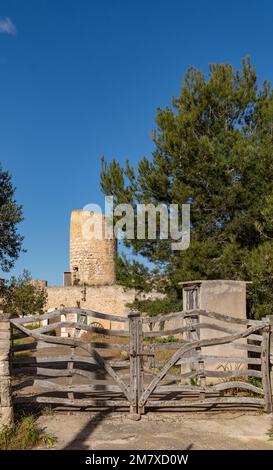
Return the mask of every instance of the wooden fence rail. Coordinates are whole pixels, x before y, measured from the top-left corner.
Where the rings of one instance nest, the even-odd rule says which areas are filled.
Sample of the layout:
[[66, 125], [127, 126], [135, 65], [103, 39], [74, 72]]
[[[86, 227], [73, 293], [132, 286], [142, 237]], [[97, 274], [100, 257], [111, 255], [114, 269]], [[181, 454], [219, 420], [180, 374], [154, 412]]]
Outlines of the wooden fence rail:
[[[13, 418], [13, 403], [47, 403], [57, 406], [91, 407], [102, 408], [113, 407], [129, 408], [132, 418], [137, 419], [145, 412], [145, 408], [200, 408], [209, 409], [213, 406], [221, 407], [233, 405], [238, 407], [263, 406], [266, 412], [272, 412], [273, 315], [261, 320], [243, 320], [209, 311], [195, 310], [177, 312], [150, 318], [133, 311], [126, 318], [82, 309], [74, 308], [58, 310], [40, 315], [17, 318], [0, 317], [0, 426], [12, 424]], [[108, 321], [111, 327], [105, 328], [92, 320]], [[70, 337], [57, 336], [61, 331], [67, 331]], [[77, 316], [76, 322], [71, 320], [71, 315]]]

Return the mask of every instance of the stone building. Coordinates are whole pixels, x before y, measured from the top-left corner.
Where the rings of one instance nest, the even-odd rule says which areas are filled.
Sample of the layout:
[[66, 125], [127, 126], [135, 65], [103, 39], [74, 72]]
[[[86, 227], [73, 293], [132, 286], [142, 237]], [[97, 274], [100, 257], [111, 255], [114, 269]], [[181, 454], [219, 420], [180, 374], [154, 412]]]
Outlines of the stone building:
[[[64, 278], [63, 286], [48, 286], [46, 281], [34, 281], [45, 286], [48, 296], [46, 310], [61, 309], [67, 307], [79, 307], [114, 315], [127, 315], [129, 311], [129, 306], [139, 295], [135, 289], [129, 289], [116, 284], [115, 267], [116, 240], [110, 238], [110, 234], [107, 233], [106, 216], [97, 213], [79, 210], [73, 210], [71, 214], [70, 229], [70, 271], [64, 272]], [[106, 328], [114, 327], [107, 321], [101, 319], [100, 323]], [[146, 295], [150, 298], [162, 297], [162, 294], [153, 293]], [[123, 324], [116, 323], [115, 327], [119, 327]], [[141, 294], [141, 298], [145, 298], [145, 294]], [[77, 318], [69, 318], [73, 321]]]
[[115, 264], [116, 240], [112, 238], [107, 226], [107, 218], [101, 214], [82, 210], [75, 210], [71, 212], [70, 233], [70, 262], [71, 284], [88, 285], [111, 285], [115, 284]]

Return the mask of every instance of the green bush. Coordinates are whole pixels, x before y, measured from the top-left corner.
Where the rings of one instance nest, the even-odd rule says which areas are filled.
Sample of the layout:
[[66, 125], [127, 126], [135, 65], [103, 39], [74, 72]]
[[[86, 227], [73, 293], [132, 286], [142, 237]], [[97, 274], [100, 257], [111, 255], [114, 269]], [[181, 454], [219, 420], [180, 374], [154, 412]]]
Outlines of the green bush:
[[164, 298], [162, 299], [135, 301], [132, 305], [133, 307], [151, 317], [156, 316], [160, 314], [169, 314], [167, 313], [182, 311], [183, 309], [183, 304], [181, 299]]
[[174, 343], [179, 341], [179, 339], [172, 336], [168, 336], [170, 337], [160, 337], [156, 338], [156, 342], [161, 343]]

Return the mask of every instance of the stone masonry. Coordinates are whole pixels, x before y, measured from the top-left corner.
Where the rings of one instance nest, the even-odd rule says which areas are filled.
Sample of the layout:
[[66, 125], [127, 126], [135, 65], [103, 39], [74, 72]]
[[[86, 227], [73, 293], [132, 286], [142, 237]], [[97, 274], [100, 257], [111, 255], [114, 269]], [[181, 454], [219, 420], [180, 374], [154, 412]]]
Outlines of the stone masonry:
[[72, 280], [72, 284], [87, 285], [113, 285], [115, 282], [115, 262], [116, 240], [107, 237], [106, 217], [98, 213], [80, 210], [73, 210], [71, 214], [70, 231], [70, 269]]

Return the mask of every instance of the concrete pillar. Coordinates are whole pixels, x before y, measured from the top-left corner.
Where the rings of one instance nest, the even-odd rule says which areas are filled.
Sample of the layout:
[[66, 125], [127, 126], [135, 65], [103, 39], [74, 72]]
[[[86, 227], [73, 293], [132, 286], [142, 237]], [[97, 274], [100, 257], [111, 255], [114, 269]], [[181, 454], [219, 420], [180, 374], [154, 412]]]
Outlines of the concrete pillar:
[[13, 423], [13, 414], [12, 397], [11, 388], [10, 365], [10, 355], [11, 333], [11, 327], [10, 320], [4, 317], [4, 314], [0, 314], [0, 429], [6, 426], [11, 426]]
[[[197, 281], [182, 282], [183, 292], [183, 310], [203, 310], [210, 311], [243, 320], [247, 320], [246, 307], [246, 288], [247, 282], [243, 281], [227, 280], [195, 280]], [[235, 349], [229, 345], [217, 345], [209, 347], [202, 347], [202, 353], [207, 355], [231, 357], [230, 361], [225, 360], [223, 363], [206, 364], [206, 369], [211, 370], [216, 370], [220, 367], [224, 368], [226, 367], [236, 370], [237, 364], [232, 362], [232, 357], [243, 357], [247, 356], [247, 351]], [[208, 325], [213, 324], [220, 327], [228, 327], [240, 332], [248, 326], [234, 323], [226, 323], [221, 320], [204, 316], [199, 316], [198, 321]], [[197, 335], [199, 339], [203, 340], [226, 336], [227, 333], [207, 327], [197, 330]], [[248, 339], [242, 339], [240, 343], [246, 344]], [[211, 382], [215, 381], [211, 378]]]

